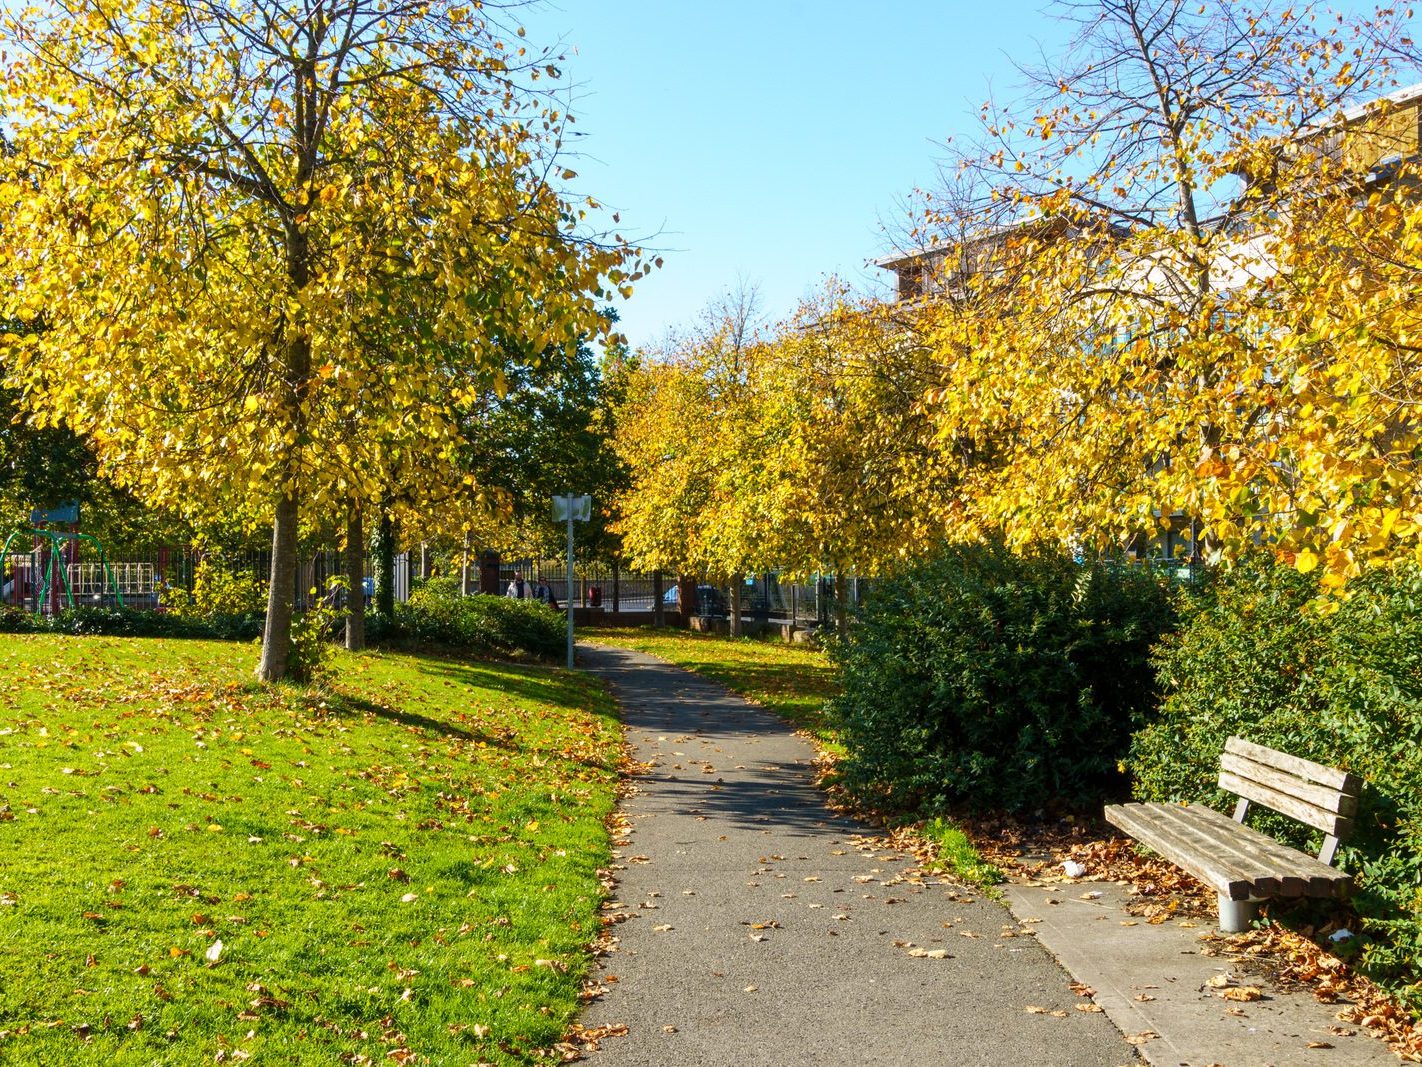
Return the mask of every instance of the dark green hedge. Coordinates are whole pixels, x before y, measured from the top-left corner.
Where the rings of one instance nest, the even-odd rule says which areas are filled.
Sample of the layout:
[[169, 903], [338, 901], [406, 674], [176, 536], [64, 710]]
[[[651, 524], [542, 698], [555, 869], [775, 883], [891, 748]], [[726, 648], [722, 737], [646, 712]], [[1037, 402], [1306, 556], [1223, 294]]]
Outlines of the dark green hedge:
[[[1351, 584], [1349, 598], [1319, 611], [1317, 582], [1290, 569], [1259, 562], [1232, 571], [1190, 609], [1180, 634], [1162, 643], [1155, 660], [1167, 694], [1161, 716], [1136, 736], [1130, 761], [1140, 799], [1205, 801], [1225, 811], [1232, 802], [1215, 788], [1218, 756], [1231, 733], [1316, 761], [1353, 770], [1368, 782], [1356, 837], [1341, 851], [1340, 864], [1360, 875], [1361, 892], [1355, 902], [1365, 921], [1360, 960], [1371, 975], [1396, 989], [1422, 979], [1422, 569], [1411, 565], [1371, 572]], [[1257, 826], [1307, 850], [1317, 850], [1320, 835], [1286, 819], [1266, 816]], [[1415, 1006], [1422, 1006], [1422, 987], [1405, 991]]]
[[263, 621], [260, 615], [218, 616], [205, 619], [184, 617], [171, 613], [118, 608], [81, 607], [67, 610], [53, 616], [41, 616], [13, 609], [0, 609], [0, 633], [57, 633], [77, 636], [96, 635], [143, 637], [207, 638], [234, 640], [250, 640], [261, 636]]
[[[529, 655], [550, 660], [563, 656], [566, 643], [565, 617], [533, 601], [486, 596], [460, 597], [456, 580], [437, 579], [424, 583], [405, 604], [397, 604], [394, 620], [372, 614], [367, 617], [367, 639], [372, 645], [408, 644], [479, 656]], [[198, 617], [159, 612], [112, 608], [77, 608], [50, 617], [9, 609], [0, 609], [0, 634], [25, 632], [144, 637], [209, 638], [248, 641], [262, 637], [263, 615], [250, 615]], [[331, 633], [332, 639], [340, 639], [339, 619]]]
[[830, 704], [830, 714], [848, 751], [838, 768], [842, 783], [863, 799], [883, 807], [931, 813], [954, 806], [1017, 811], [1080, 805], [1126, 791], [1119, 764], [1128, 751], [1131, 731], [1153, 707], [1156, 695], [1147, 649], [1174, 620], [1173, 594], [1159, 579], [1143, 571], [1084, 565], [1050, 550], [1018, 555], [997, 544], [953, 545], [897, 576], [879, 581], [844, 638], [829, 645], [842, 677], [843, 695]]
[[407, 603], [397, 604], [392, 635], [412, 642], [480, 655], [504, 655], [524, 653], [545, 659], [555, 659], [564, 653], [567, 636], [565, 616], [535, 601], [483, 595], [462, 596], [456, 579], [430, 579], [413, 592]]

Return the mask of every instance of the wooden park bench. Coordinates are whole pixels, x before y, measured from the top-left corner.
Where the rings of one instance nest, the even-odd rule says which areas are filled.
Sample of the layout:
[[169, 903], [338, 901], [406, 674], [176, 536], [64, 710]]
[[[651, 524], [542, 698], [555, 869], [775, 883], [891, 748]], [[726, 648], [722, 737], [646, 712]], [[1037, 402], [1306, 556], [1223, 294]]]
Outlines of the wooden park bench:
[[[1231, 736], [1220, 759], [1219, 787], [1239, 797], [1232, 819], [1204, 805], [1161, 803], [1110, 805], [1105, 810], [1105, 819], [1217, 891], [1220, 929], [1229, 933], [1247, 929], [1262, 899], [1281, 897], [1335, 897], [1349, 894], [1353, 877], [1331, 867], [1338, 845], [1351, 829], [1362, 782], [1354, 775]], [[1306, 855], [1244, 825], [1244, 820], [1253, 801], [1325, 833], [1318, 857]]]

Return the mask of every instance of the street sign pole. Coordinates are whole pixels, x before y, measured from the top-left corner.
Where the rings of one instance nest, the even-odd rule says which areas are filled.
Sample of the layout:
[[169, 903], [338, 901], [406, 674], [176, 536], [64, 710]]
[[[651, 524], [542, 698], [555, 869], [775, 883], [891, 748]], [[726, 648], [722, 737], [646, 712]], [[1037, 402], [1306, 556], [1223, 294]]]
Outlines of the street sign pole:
[[571, 670], [574, 666], [574, 515], [573, 498], [571, 490], [568, 495], [569, 505], [567, 509], [567, 666]]
[[576, 496], [570, 493], [566, 496], [553, 496], [553, 517], [555, 521], [567, 520], [567, 667], [574, 668], [574, 562], [574, 521], [589, 521], [591, 514], [591, 499], [588, 495]]

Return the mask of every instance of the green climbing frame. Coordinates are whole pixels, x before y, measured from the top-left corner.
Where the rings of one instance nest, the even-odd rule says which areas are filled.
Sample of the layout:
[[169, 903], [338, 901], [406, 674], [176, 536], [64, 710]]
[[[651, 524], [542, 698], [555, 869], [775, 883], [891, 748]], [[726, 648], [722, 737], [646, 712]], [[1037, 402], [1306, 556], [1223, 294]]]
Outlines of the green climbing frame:
[[[66, 545], [72, 542], [81, 546], [90, 545], [97, 554], [103, 571], [106, 589], [111, 590], [118, 607], [124, 607], [123, 599], [101, 543], [97, 538], [87, 534], [31, 528], [22, 528], [13, 531], [6, 539], [0, 551], [0, 558], [8, 563], [13, 556], [31, 556], [30, 574], [38, 576], [34, 594], [34, 614], [44, 614], [56, 588], [61, 589], [65, 605], [70, 610], [76, 606], [64, 559]], [[12, 552], [12, 545], [18, 540], [23, 543], [27, 538], [32, 547], [28, 551]], [[48, 553], [46, 558], [44, 542], [48, 542]]]

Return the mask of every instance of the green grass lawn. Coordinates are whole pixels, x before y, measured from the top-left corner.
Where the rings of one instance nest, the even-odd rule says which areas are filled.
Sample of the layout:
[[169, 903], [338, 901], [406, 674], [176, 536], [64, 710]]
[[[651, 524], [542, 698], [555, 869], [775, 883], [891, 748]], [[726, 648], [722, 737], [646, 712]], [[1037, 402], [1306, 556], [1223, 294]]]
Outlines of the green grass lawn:
[[809, 646], [788, 644], [778, 640], [738, 639], [669, 628], [658, 630], [643, 628], [588, 628], [578, 630], [579, 639], [647, 652], [719, 682], [738, 693], [774, 711], [827, 747], [834, 746], [834, 737], [823, 717], [824, 703], [837, 692], [833, 671], [824, 652]]
[[0, 1062], [21, 1064], [378, 1063], [525, 1063], [560, 1039], [577, 1008], [588, 943], [598, 935], [599, 871], [610, 860], [604, 821], [613, 803], [620, 740], [613, 705], [598, 681], [549, 669], [390, 655], [341, 656], [327, 692], [252, 684], [255, 646], [212, 642], [6, 635], [0, 648]]

